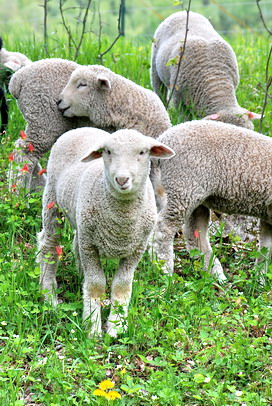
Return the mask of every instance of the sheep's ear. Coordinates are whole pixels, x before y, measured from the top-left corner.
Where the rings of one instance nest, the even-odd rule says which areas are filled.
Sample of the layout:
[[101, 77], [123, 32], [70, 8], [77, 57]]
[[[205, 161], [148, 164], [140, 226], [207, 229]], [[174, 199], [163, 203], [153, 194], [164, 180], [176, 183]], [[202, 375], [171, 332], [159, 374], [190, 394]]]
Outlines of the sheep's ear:
[[218, 120], [220, 119], [220, 115], [218, 114], [213, 114], [206, 116], [202, 119], [209, 120]]
[[260, 114], [249, 111], [247, 112], [249, 119], [253, 120], [260, 119], [261, 119], [262, 115]]
[[174, 156], [175, 154], [175, 152], [170, 148], [161, 143], [154, 145], [150, 150], [150, 156], [163, 159], [170, 158]]
[[101, 157], [103, 152], [103, 149], [96, 149], [98, 150], [93, 150], [89, 151], [86, 155], [81, 158], [81, 162], [85, 162], [83, 163], [89, 162], [93, 160], [97, 159]]
[[10, 60], [5, 63], [4, 62], [4, 66], [14, 71], [16, 71], [21, 67], [21, 63], [18, 60], [14, 59], [12, 60]]
[[110, 90], [111, 88], [111, 84], [109, 79], [103, 76], [98, 76], [97, 81], [98, 88], [104, 90]]

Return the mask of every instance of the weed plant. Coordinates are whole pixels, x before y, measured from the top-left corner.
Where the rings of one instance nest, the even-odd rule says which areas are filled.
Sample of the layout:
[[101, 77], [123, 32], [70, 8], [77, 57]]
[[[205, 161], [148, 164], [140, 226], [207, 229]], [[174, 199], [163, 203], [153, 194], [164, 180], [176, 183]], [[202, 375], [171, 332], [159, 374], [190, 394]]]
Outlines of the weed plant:
[[[39, 288], [39, 268], [35, 261], [37, 253], [36, 236], [41, 227], [41, 191], [29, 194], [22, 190], [18, 195], [8, 190], [7, 177], [9, 162], [8, 158], [14, 143], [25, 124], [14, 100], [8, 96], [10, 122], [6, 134], [1, 136], [0, 165], [0, 238], [1, 246], [0, 267], [0, 402], [2, 406], [44, 405], [48, 406], [123, 405], [181, 406], [206, 405], [221, 406], [225, 405], [262, 406], [272, 404], [272, 374], [271, 361], [272, 327], [271, 289], [272, 269], [270, 264], [266, 286], [260, 287], [255, 259], [257, 255], [256, 242], [243, 242], [235, 235], [223, 237], [221, 225], [211, 236], [216, 255], [220, 258], [228, 276], [228, 284], [221, 286], [203, 270], [201, 254], [195, 250], [186, 252], [181, 234], [176, 241], [176, 259], [175, 272], [172, 277], [163, 274], [159, 263], [144, 255], [136, 271], [130, 308], [128, 331], [114, 340], [107, 335], [91, 339], [87, 338], [82, 321], [82, 277], [78, 274], [72, 252], [72, 233], [68, 224], [64, 225], [62, 235], [63, 251], [58, 272], [58, 289], [62, 302], [56, 310], [43, 302]], [[258, 84], [264, 82], [268, 39], [264, 37], [229, 39], [237, 54], [241, 76], [241, 82], [237, 93], [240, 104], [252, 111], [260, 112], [264, 95]], [[104, 65], [146, 87], [151, 88], [149, 77], [150, 45], [136, 46], [122, 38], [104, 58]], [[34, 60], [45, 58], [42, 45], [34, 40], [22, 42], [6, 38], [6, 48], [21, 51]], [[97, 63], [97, 44], [84, 42], [78, 62], [84, 64]], [[59, 42], [51, 44], [50, 57], [68, 57], [67, 49]], [[271, 104], [267, 108], [263, 130], [268, 136], [272, 123]], [[102, 261], [107, 275], [111, 279], [116, 265], [115, 261]], [[179, 113], [169, 110], [174, 125], [180, 121]], [[103, 316], [104, 320], [109, 310], [108, 301], [104, 299]], [[42, 160], [45, 167], [47, 157]]]

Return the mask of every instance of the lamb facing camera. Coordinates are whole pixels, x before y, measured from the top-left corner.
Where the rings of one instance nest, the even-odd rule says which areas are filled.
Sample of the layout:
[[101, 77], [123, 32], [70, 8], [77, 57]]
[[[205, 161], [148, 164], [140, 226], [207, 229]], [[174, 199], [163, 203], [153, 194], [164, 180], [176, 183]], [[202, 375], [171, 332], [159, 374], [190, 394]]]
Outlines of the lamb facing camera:
[[47, 291], [46, 296], [53, 304], [57, 305], [56, 286], [56, 274], [58, 258], [56, 247], [59, 246], [60, 225], [57, 219], [60, 209], [66, 214], [75, 231], [74, 248], [79, 265], [84, 274], [83, 293], [83, 319], [90, 322], [89, 335], [101, 333], [101, 301], [105, 291], [106, 279], [100, 263], [100, 257], [119, 259], [119, 266], [112, 283], [111, 292], [111, 309], [106, 329], [110, 335], [115, 336], [125, 323], [131, 294], [134, 271], [145, 249], [156, 222], [157, 214], [154, 192], [149, 178], [150, 166], [150, 157], [169, 158], [175, 154], [172, 149], [152, 138], [144, 135], [135, 130], [120, 130], [110, 135], [101, 130], [90, 128], [81, 128], [64, 133], [54, 145], [49, 158], [47, 179], [43, 197], [43, 228], [38, 237], [39, 245], [38, 261], [41, 267], [41, 289]]

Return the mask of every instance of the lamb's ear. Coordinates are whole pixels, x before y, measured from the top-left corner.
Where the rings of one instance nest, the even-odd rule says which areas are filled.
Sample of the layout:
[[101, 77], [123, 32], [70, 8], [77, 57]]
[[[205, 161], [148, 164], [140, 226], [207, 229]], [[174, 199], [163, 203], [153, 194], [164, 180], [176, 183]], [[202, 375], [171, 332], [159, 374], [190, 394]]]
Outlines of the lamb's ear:
[[85, 155], [81, 158], [81, 162], [82, 162], [86, 163], [99, 158], [102, 157], [103, 149], [104, 148], [98, 148], [100, 149], [92, 150], [91, 150]]
[[98, 76], [97, 79], [97, 84], [99, 89], [105, 90], [109, 90], [111, 89], [111, 85], [110, 81], [107, 77], [103, 76]]
[[170, 158], [174, 156], [175, 154], [174, 150], [161, 143], [157, 142], [154, 146], [151, 147], [150, 152], [150, 156], [162, 159]]
[[262, 115], [260, 114], [249, 111], [248, 110], [247, 114], [249, 118], [250, 119], [252, 120], [261, 119]]

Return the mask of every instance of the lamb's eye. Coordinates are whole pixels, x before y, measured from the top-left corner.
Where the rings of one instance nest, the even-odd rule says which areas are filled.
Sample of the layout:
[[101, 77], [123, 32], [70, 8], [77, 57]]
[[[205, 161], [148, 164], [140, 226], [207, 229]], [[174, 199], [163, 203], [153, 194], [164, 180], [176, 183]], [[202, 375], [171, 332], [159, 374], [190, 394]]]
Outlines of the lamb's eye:
[[140, 155], [144, 155], [144, 153], [146, 152], [142, 151], [138, 154]]
[[88, 85], [86, 83], [82, 82], [81, 82], [77, 85], [77, 89], [78, 88], [86, 87]]
[[111, 151], [109, 150], [105, 150], [105, 151], [107, 155], [111, 155]]

